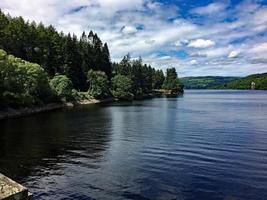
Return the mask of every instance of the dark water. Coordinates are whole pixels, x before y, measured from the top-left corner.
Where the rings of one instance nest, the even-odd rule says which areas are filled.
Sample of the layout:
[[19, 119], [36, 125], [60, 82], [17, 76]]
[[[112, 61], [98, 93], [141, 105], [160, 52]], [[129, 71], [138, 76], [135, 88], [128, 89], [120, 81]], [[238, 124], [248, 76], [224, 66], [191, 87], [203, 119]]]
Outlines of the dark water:
[[34, 195], [35, 199], [63, 200], [74, 199], [120, 199], [207, 200], [267, 200], [267, 91], [186, 91], [184, 96], [180, 98], [161, 98], [130, 103], [119, 103], [108, 105], [91, 105], [68, 110], [42, 114], [20, 119], [9, 120], [0, 122], [0, 171], [27, 186]]

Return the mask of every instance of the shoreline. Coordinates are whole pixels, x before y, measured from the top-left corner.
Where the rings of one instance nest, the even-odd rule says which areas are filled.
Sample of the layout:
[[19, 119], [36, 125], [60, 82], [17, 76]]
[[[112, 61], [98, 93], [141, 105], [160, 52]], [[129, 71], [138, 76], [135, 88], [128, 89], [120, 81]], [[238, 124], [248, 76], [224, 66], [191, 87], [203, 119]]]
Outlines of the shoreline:
[[[23, 117], [31, 115], [45, 112], [49, 112], [61, 109], [68, 108], [72, 108], [78, 106], [94, 104], [107, 103], [115, 102], [116, 101], [120, 101], [120, 100], [113, 97], [108, 97], [110, 98], [100, 99], [88, 99], [77, 101], [69, 102], [55, 103], [51, 103], [40, 106], [37, 106], [29, 107], [14, 109], [16, 108], [8, 108], [5, 110], [0, 110], [0, 121], [3, 120], [17, 118]], [[160, 90], [156, 91], [156, 90], [151, 93], [143, 95], [139, 97], [135, 97], [134, 100], [152, 99], [164, 95], [167, 97], [172, 96], [170, 97], [175, 96], [183, 94], [183, 92], [181, 92], [174, 94], [167, 92], [164, 90]]]
[[107, 103], [116, 101], [116, 99], [112, 98], [109, 98], [101, 100], [96, 99], [84, 100], [75, 102], [57, 103], [50, 103], [45, 105], [39, 106], [28, 107], [16, 109], [12, 108], [7, 108], [9, 109], [5, 110], [0, 111], [0, 120], [18, 118], [31, 115], [40, 113], [53, 111], [66, 108], [70, 108], [82, 105], [86, 105], [103, 103]]

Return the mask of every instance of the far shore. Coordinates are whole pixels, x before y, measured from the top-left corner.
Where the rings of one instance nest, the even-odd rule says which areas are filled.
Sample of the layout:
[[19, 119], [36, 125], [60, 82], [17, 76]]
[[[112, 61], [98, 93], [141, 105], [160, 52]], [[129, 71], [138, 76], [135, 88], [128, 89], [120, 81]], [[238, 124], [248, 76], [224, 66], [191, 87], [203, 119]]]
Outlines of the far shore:
[[23, 108], [16, 109], [12, 108], [8, 108], [4, 110], [0, 110], [0, 120], [15, 118], [23, 117], [26, 116], [39, 113], [52, 111], [70, 107], [76, 107], [74, 106], [84, 105], [95, 104], [112, 102], [116, 100], [117, 99], [111, 98], [108, 98], [100, 100], [96, 99], [90, 99], [79, 101], [74, 102], [58, 103], [51, 103], [44, 105], [40, 106], [36, 106]]

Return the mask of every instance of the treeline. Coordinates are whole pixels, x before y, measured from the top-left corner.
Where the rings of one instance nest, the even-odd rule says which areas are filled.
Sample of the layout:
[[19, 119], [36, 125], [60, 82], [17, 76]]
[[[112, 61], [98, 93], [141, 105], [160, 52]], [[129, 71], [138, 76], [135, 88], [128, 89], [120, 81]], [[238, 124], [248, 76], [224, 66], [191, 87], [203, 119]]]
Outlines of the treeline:
[[120, 63], [113, 63], [112, 68], [112, 75], [115, 77], [119, 75], [120, 75], [120, 77], [124, 76], [129, 79], [131, 83], [131, 87], [128, 91], [132, 93], [135, 96], [140, 96], [140, 95], [149, 93], [154, 89], [160, 89], [162, 86], [165, 79], [164, 74], [162, 70], [156, 70], [149, 65], [143, 64], [141, 58], [135, 60], [131, 60], [129, 54], [125, 56], [124, 57]]
[[91, 31], [88, 35], [84, 32], [79, 39], [75, 34], [71, 35], [70, 33], [66, 35], [62, 32], [57, 32], [55, 28], [52, 26], [45, 27], [42, 23], [37, 24], [34, 22], [25, 21], [22, 17], [14, 17], [6, 16], [0, 9], [0, 48], [4, 49], [7, 53], [31, 62], [37, 63], [43, 67], [48, 74], [50, 78], [57, 74], [64, 74], [71, 79], [72, 82], [75, 89], [85, 91], [88, 89], [87, 78], [87, 72], [91, 69], [105, 72], [109, 79], [111, 78], [111, 66], [109, 50], [107, 44], [102, 42], [97, 35]]
[[216, 87], [215, 89], [250, 89], [263, 90], [267, 90], [267, 73], [263, 73], [261, 74], [256, 74], [250, 75], [246, 77], [224, 84]]
[[165, 77], [162, 70], [157, 70], [148, 65], [143, 63], [141, 58], [132, 60], [128, 54], [118, 63], [111, 63], [108, 45], [100, 40], [96, 33], [90, 31], [88, 35], [84, 32], [80, 38], [75, 35], [60, 33], [52, 26], [45, 27], [42, 23], [38, 24], [34, 22], [25, 22], [22, 17], [11, 17], [0, 11], [0, 49], [2, 47], [0, 61], [0, 73], [1, 77], [0, 88], [0, 106], [23, 106], [39, 104], [57, 101], [61, 100], [72, 101], [91, 98], [104, 98], [113, 96], [119, 99], [131, 99], [141, 97], [151, 93], [155, 89], [159, 89], [163, 88], [177, 92], [182, 92], [183, 88], [179, 81], [177, 74], [174, 68], [168, 69]]
[[213, 89], [221, 85], [224, 85], [230, 82], [240, 79], [240, 77], [231, 77], [213, 76], [200, 76], [198, 77], [186, 77], [180, 78], [180, 80], [186, 89]]
[[162, 89], [171, 90], [177, 93], [182, 92], [182, 87], [177, 76], [175, 68], [168, 68], [166, 74], [166, 78], [161, 70], [156, 70], [142, 63], [141, 59], [131, 61], [129, 56], [125, 56], [121, 62], [113, 64], [113, 75], [111, 81], [109, 81], [108, 76], [103, 72], [90, 69], [87, 74], [88, 90], [84, 92], [76, 90], [70, 78], [65, 75], [61, 75], [57, 74], [50, 79], [46, 71], [39, 65], [23, 60], [12, 55], [8, 55], [4, 50], [0, 49], [0, 108], [32, 106], [54, 102], [71, 101], [77, 101], [94, 98], [100, 99], [112, 96], [122, 100], [131, 100], [135, 98], [140, 98], [151, 93], [153, 89]]
[[52, 102], [56, 99], [50, 87], [47, 74], [44, 70], [40, 65], [31, 63], [7, 54], [6, 52], [0, 49], [0, 107], [18, 107]]

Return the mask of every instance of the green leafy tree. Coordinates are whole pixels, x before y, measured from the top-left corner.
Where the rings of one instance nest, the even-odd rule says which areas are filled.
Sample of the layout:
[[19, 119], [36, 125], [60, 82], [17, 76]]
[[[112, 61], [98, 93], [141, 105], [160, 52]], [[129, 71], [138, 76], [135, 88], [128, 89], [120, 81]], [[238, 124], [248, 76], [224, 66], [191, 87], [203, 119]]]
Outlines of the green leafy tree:
[[163, 89], [170, 90], [175, 93], [177, 92], [181, 92], [183, 90], [183, 86], [181, 85], [177, 75], [176, 69], [174, 68], [168, 68], [166, 72], [166, 77], [163, 84]]
[[90, 95], [98, 99], [101, 99], [110, 96], [109, 83], [107, 75], [104, 72], [98, 71], [89, 70], [88, 75], [88, 82], [90, 83], [89, 92]]
[[56, 94], [56, 95], [65, 100], [73, 100], [73, 85], [70, 79], [65, 75], [57, 75], [52, 79], [50, 81], [50, 85], [52, 89]]
[[153, 69], [150, 65], [143, 64], [141, 57], [139, 59], [131, 60], [129, 54], [125, 55], [120, 63], [113, 63], [112, 66], [112, 75], [114, 76], [118, 75], [122, 75], [126, 76], [130, 78], [132, 82], [132, 92], [136, 98], [141, 98], [147, 94], [151, 93], [153, 88], [154, 89], [160, 89], [162, 86], [164, 79], [164, 75], [162, 71], [163, 70], [157, 70]]
[[40, 65], [28, 62], [21, 59], [17, 58], [12, 55], [7, 55], [5, 51], [0, 50], [0, 76], [1, 78], [0, 95], [2, 107], [16, 107], [34, 105], [38, 104], [47, 103], [51, 101], [53, 97], [49, 84], [48, 79], [48, 75]]
[[0, 47], [7, 51], [8, 53], [28, 61], [36, 63], [42, 66], [51, 78], [57, 73], [64, 74], [69, 78], [70, 78], [73, 83], [74, 88], [80, 91], [88, 91], [88, 85], [86, 82], [86, 77], [89, 70], [92, 69], [96, 71], [101, 71], [105, 72], [110, 80], [111, 78], [111, 66], [109, 50], [107, 44], [103, 44], [97, 34], [91, 31], [87, 37], [85, 31], [79, 40], [76, 35], [67, 35], [60, 33], [52, 26], [45, 26], [40, 22], [37, 26], [35, 22], [27, 22], [21, 17], [14, 17], [6, 16], [0, 9]]
[[162, 70], [157, 70], [153, 69], [152, 76], [152, 88], [155, 89], [161, 89], [165, 78], [164, 75], [164, 74]]
[[3, 108], [6, 103], [4, 100], [4, 93], [5, 89], [6, 89], [4, 84], [5, 82], [7, 67], [6, 58], [7, 60], [7, 54], [4, 50], [0, 49], [0, 109], [2, 106]]
[[132, 84], [132, 89], [135, 96], [142, 96], [143, 94], [143, 89], [144, 91], [143, 84], [143, 76], [142, 71], [143, 73], [142, 66], [142, 62], [141, 57], [140, 59], [134, 60], [131, 63], [130, 67], [131, 67], [130, 71], [130, 76], [133, 83]]
[[46, 26], [41, 23], [37, 24], [34, 22], [27, 22], [21, 17], [13, 17], [6, 15], [0, 10], [0, 46], [10, 54], [31, 62], [39, 64], [45, 71], [51, 80], [56, 74], [66, 75], [71, 81], [76, 92], [87, 92], [91, 83], [89, 85], [86, 81], [88, 73], [91, 70], [104, 72], [109, 82], [113, 77], [119, 74], [126, 76], [132, 80], [132, 92], [137, 98], [137, 96], [141, 97], [151, 93], [152, 89], [160, 88], [163, 82], [163, 75], [162, 71], [156, 71], [150, 66], [143, 63], [141, 58], [132, 61], [129, 54], [124, 56], [121, 62], [111, 64], [110, 57], [110, 53], [107, 44], [102, 42], [98, 35], [91, 30], [88, 34], [83, 32], [81, 37], [78, 39], [76, 35], [66, 34], [59, 32], [52, 26]]
[[116, 74], [126, 75], [126, 76], [131, 74], [131, 61], [130, 54], [126, 54], [128, 55], [124, 56], [120, 63], [117, 66], [116, 64], [114, 70]]
[[110, 56], [109, 49], [107, 43], [105, 43], [102, 49], [102, 54], [101, 52], [102, 56], [101, 55], [102, 59], [102, 67], [103, 65], [102, 71], [104, 71], [107, 75], [110, 81], [112, 75]]
[[143, 92], [146, 94], [150, 93], [152, 89], [152, 70], [151, 66], [149, 66], [145, 64], [143, 64], [141, 69], [142, 71], [142, 80], [141, 80]]
[[132, 83], [131, 79], [126, 76], [122, 75], [118, 74], [120, 75], [116, 75], [113, 79], [112, 77], [112, 88], [113, 88], [112, 92], [113, 96], [119, 99], [124, 100], [132, 100], [134, 96], [132, 92]]
[[6, 30], [5, 30], [9, 22], [7, 17], [6, 17], [4, 13], [1, 12], [1, 9], [0, 11], [0, 48], [4, 48], [4, 44], [7, 42], [6, 39], [7, 38], [6, 34]]
[[64, 56], [65, 54], [65, 73], [71, 80], [75, 89], [82, 89], [85, 83], [84, 83], [86, 79], [83, 73], [82, 66], [82, 62], [81, 57], [78, 50], [79, 49], [78, 44], [77, 38], [75, 36], [71, 37], [71, 36], [69, 33], [65, 43]]

